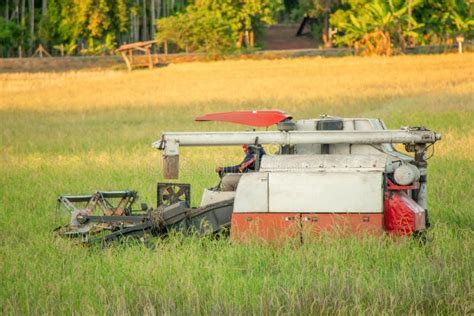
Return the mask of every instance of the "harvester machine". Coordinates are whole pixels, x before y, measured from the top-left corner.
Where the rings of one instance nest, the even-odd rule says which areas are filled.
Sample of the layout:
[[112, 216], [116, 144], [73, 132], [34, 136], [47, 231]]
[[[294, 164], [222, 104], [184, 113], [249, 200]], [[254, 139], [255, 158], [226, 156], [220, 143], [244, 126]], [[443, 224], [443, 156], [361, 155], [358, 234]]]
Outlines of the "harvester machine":
[[[302, 237], [304, 230], [316, 234], [322, 231], [329, 232], [336, 230], [353, 233], [412, 235], [424, 232], [429, 226], [427, 199], [428, 151], [441, 138], [440, 134], [421, 127], [404, 127], [398, 130], [388, 130], [382, 120], [370, 118], [345, 118], [326, 116], [314, 119], [295, 120], [283, 111], [272, 110], [268, 111], [244, 111], [208, 114], [195, 119], [199, 121], [217, 121], [241, 124], [253, 127], [269, 127], [275, 125], [277, 130], [234, 132], [164, 132], [159, 140], [153, 143], [153, 147], [163, 152], [163, 177], [169, 179], [177, 179], [179, 175], [180, 148], [186, 146], [246, 146], [255, 152], [255, 166], [252, 171], [239, 174], [239, 180], [235, 190], [225, 190], [219, 185], [210, 189], [205, 188], [199, 208], [191, 208], [189, 204], [190, 184], [158, 183], [158, 208], [152, 209], [144, 206], [138, 211], [131, 211], [129, 204], [135, 197], [114, 207], [100, 200], [108, 195], [103, 193], [94, 201], [95, 195], [88, 197], [87, 205], [80, 210], [69, 205], [72, 221], [65, 227], [68, 235], [80, 235], [83, 239], [92, 234], [109, 231], [101, 240], [113, 239], [119, 236], [150, 233], [154, 235], [165, 235], [171, 230], [187, 232], [192, 230], [202, 234], [214, 233], [228, 228], [232, 239], [245, 239], [251, 237], [276, 240], [290, 236]], [[275, 150], [259, 157], [259, 149], [271, 146]], [[102, 214], [96, 216], [92, 215], [91, 207], [100, 207]], [[66, 206], [75, 199], [63, 197], [59, 201]], [[404, 145], [404, 152], [395, 149], [396, 144]], [[123, 192], [127, 198], [131, 193]]]

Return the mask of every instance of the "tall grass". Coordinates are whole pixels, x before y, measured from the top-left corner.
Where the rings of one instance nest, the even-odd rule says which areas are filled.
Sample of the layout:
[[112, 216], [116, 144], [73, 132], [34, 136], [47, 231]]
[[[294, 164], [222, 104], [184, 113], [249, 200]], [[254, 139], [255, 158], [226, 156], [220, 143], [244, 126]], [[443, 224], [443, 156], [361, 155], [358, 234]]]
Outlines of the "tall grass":
[[[405, 56], [393, 58], [357, 58], [222, 62], [173, 65], [152, 71], [123, 72], [95, 72], [0, 75], [0, 310], [5, 314], [134, 314], [138, 313], [153, 314], [307, 314], [311, 313], [334, 314], [470, 314], [474, 312], [473, 270], [474, 190], [474, 70], [471, 65], [472, 54], [436, 56]], [[62, 223], [62, 216], [55, 211], [55, 196], [64, 193], [89, 193], [99, 189], [136, 189], [149, 204], [155, 204], [155, 183], [162, 179], [160, 155], [149, 146], [165, 130], [242, 130], [246, 127], [213, 123], [195, 124], [192, 117], [205, 112], [258, 108], [282, 108], [298, 118], [315, 117], [322, 113], [345, 116], [382, 117], [390, 127], [397, 128], [402, 125], [425, 125], [443, 134], [443, 140], [436, 145], [434, 157], [430, 160], [429, 189], [430, 216], [434, 225], [427, 245], [423, 246], [408, 239], [337, 237], [322, 236], [301, 245], [291, 240], [281, 246], [258, 243], [233, 243], [226, 239], [212, 240], [174, 236], [166, 240], [153, 239], [151, 247], [140, 244], [118, 244], [106, 249], [96, 247], [85, 249], [66, 240], [55, 238], [51, 230]], [[241, 158], [239, 148], [194, 148], [183, 150], [181, 181], [192, 183], [193, 205], [199, 204], [201, 189], [214, 185], [217, 178], [212, 171], [215, 166], [235, 162]]]

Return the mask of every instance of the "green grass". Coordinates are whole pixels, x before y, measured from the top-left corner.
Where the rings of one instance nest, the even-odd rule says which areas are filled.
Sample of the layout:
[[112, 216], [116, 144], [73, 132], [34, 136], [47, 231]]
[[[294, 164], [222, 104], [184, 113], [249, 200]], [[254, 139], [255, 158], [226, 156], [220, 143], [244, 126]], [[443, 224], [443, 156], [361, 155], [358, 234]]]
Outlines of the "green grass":
[[[151, 148], [151, 142], [158, 139], [161, 131], [170, 130], [244, 129], [226, 124], [196, 124], [192, 117], [205, 112], [255, 108], [251, 101], [192, 103], [179, 106], [141, 106], [56, 112], [7, 109], [0, 111], [0, 310], [5, 314], [243, 314], [472, 314], [474, 310], [474, 243], [473, 239], [474, 221], [474, 170], [473, 149], [474, 113], [473, 90], [457, 94], [441, 90], [405, 97], [379, 96], [353, 100], [327, 101], [316, 99], [299, 100], [297, 104], [287, 104], [270, 97], [261, 107], [283, 108], [298, 118], [315, 117], [321, 113], [349, 116], [367, 116], [383, 118], [389, 127], [397, 128], [401, 125], [425, 125], [443, 134], [444, 138], [436, 148], [435, 155], [429, 162], [429, 204], [431, 220], [434, 226], [429, 235], [430, 242], [424, 246], [407, 239], [339, 237], [322, 236], [300, 246], [291, 240], [279, 247], [255, 242], [247, 244], [233, 243], [226, 239], [213, 240], [175, 236], [165, 240], [154, 239], [152, 248], [139, 244], [116, 244], [109, 248], [92, 247], [87, 249], [53, 235], [52, 230], [64, 222], [56, 210], [55, 198], [61, 193], [91, 193], [97, 189], [138, 189], [142, 199], [152, 205], [156, 203], [156, 182], [161, 180], [161, 154]], [[193, 203], [198, 205], [202, 189], [215, 184], [214, 166], [234, 162], [240, 159], [240, 150], [236, 148], [217, 149], [196, 148], [183, 150], [184, 169], [180, 181], [192, 183]]]

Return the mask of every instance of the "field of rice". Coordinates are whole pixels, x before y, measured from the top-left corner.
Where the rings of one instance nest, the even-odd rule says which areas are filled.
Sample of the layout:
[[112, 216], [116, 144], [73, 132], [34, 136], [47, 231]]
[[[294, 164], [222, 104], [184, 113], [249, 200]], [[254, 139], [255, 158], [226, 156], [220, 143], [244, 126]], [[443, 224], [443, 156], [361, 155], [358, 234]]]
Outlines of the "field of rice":
[[[110, 70], [55, 73], [13, 73], [0, 75], [0, 313], [6, 314], [317, 314], [473, 314], [474, 310], [474, 81], [473, 54], [430, 56], [403, 56], [388, 58], [349, 57], [333, 59], [313, 58], [173, 64], [150, 71], [123, 72]], [[151, 205], [156, 204], [156, 182], [162, 181], [161, 154], [150, 146], [165, 131], [246, 130], [244, 126], [218, 123], [196, 123], [194, 117], [204, 113], [246, 109], [282, 109], [299, 119], [326, 114], [350, 117], [379, 117], [391, 128], [423, 125], [442, 134], [444, 139], [435, 145], [434, 157], [429, 160], [429, 207], [432, 224], [428, 244], [421, 246], [412, 240], [368, 237], [321, 237], [302, 245], [291, 241], [279, 246], [255, 242], [242, 245], [225, 239], [214, 240], [173, 236], [168, 239], [150, 241], [156, 245], [151, 248], [141, 244], [116, 244], [106, 248], [84, 248], [54, 235], [51, 230], [65, 222], [56, 209], [56, 199], [59, 194], [90, 193], [99, 190], [133, 189], [139, 191], [141, 199]], [[192, 183], [193, 205], [199, 204], [202, 189], [216, 185], [215, 166], [238, 163], [241, 159], [241, 148], [182, 148], [181, 182]]]

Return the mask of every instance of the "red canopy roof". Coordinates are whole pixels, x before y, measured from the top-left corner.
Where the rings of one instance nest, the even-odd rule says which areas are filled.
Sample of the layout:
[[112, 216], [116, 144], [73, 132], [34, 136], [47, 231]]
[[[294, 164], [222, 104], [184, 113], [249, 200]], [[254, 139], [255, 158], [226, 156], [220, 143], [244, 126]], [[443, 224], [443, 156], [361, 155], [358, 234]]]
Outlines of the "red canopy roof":
[[291, 119], [292, 117], [286, 113], [282, 111], [278, 110], [257, 110], [255, 111], [239, 111], [229, 112], [213, 113], [200, 116], [195, 119], [197, 121], [217, 121], [241, 124], [250, 126], [259, 127], [267, 127], [278, 123], [286, 119]]

